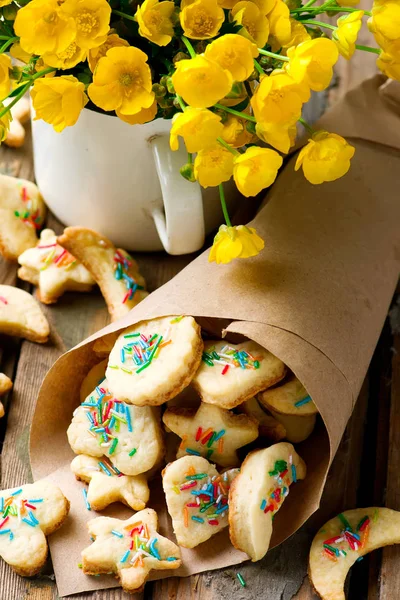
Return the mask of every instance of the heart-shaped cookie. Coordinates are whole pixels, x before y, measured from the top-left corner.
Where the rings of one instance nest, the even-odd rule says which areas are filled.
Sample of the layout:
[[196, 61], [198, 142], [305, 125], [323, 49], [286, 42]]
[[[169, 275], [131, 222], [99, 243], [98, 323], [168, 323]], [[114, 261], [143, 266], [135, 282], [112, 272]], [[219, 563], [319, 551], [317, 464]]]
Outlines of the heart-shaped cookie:
[[231, 483], [238, 473], [240, 469], [232, 469], [221, 474], [205, 458], [196, 456], [185, 456], [167, 465], [163, 472], [163, 486], [166, 498], [168, 511], [172, 519], [173, 527], [179, 545], [188, 548], [193, 548], [213, 536], [228, 525], [228, 494]]

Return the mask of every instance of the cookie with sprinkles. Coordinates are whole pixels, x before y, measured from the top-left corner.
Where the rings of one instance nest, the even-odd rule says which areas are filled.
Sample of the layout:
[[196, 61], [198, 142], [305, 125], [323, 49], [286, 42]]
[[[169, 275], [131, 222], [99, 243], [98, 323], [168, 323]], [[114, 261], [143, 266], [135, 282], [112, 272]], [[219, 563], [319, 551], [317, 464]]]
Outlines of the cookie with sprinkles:
[[172, 407], [166, 410], [163, 416], [163, 422], [171, 431], [178, 435], [181, 439], [177, 454], [177, 458], [187, 455], [202, 456], [223, 467], [230, 467], [239, 465], [239, 458], [237, 454], [237, 449], [250, 443], [258, 437], [258, 422], [254, 419], [243, 414], [239, 415], [209, 404], [202, 403], [198, 409], [176, 407]]
[[88, 527], [89, 533], [94, 540], [91, 545], [82, 551], [82, 568], [84, 573], [88, 575], [108, 574], [113, 573], [120, 581], [123, 589], [129, 593], [142, 591], [151, 570], [170, 570], [179, 568], [181, 564], [181, 558], [178, 546], [157, 532], [158, 522], [157, 513], [151, 509], [144, 509], [125, 521], [106, 517], [101, 517], [88, 521]]
[[84, 455], [79, 455], [71, 462], [71, 469], [77, 479], [88, 483], [88, 490], [84, 489], [84, 496], [88, 503], [88, 507], [96, 511], [101, 511], [109, 505], [115, 502], [122, 502], [136, 511], [141, 510], [146, 507], [150, 494], [146, 476], [141, 475], [133, 476], [127, 476], [120, 472], [106, 457], [96, 458]]
[[163, 478], [163, 487], [166, 499], [168, 511], [171, 517], [174, 531], [179, 545], [188, 548], [194, 548], [228, 526], [228, 495], [231, 483], [238, 474], [240, 469], [232, 469], [222, 474], [218, 473], [214, 465], [210, 464], [206, 459], [198, 456], [185, 456], [167, 465], [162, 474]]
[[50, 331], [49, 325], [37, 302], [29, 293], [15, 287], [6, 285], [0, 285], [0, 333], [12, 336], [21, 337], [34, 342], [45, 343], [48, 339]]
[[231, 541], [234, 547], [246, 553], [253, 562], [260, 560], [268, 550], [273, 528], [273, 517], [281, 507], [293, 483], [305, 478], [306, 472], [306, 467], [304, 462], [298, 455], [291, 444], [285, 442], [281, 442], [268, 448], [251, 452], [241, 466], [240, 473], [232, 483], [229, 494], [229, 531]]
[[259, 435], [266, 438], [271, 441], [278, 442], [286, 437], [286, 429], [277, 419], [266, 413], [260, 405], [256, 398], [251, 398], [238, 407], [238, 411], [257, 420], [259, 424]]
[[21, 266], [18, 271], [19, 278], [38, 287], [38, 296], [41, 302], [48, 304], [55, 303], [59, 297], [68, 291], [89, 292], [96, 283], [86, 268], [66, 250], [57, 244], [57, 237], [51, 229], [45, 229], [41, 233], [39, 242], [36, 246], [25, 251], [19, 256], [18, 261]]
[[386, 508], [369, 507], [345, 511], [327, 522], [316, 535], [311, 546], [309, 558], [309, 578], [317, 594], [324, 600], [345, 600], [344, 584], [349, 570], [355, 562], [371, 551], [386, 546], [400, 543], [400, 512]]
[[[0, 374], [0, 397], [4, 395], [10, 391], [12, 387], [12, 382], [5, 374], [1, 373]], [[0, 418], [3, 417], [5, 413], [3, 405], [0, 401]]]
[[200, 327], [191, 316], [169, 316], [141, 322], [124, 330], [119, 336], [110, 354], [106, 375], [110, 390], [117, 397], [125, 402], [139, 406], [154, 405], [161, 405], [179, 394], [192, 380], [200, 364], [203, 348]]
[[248, 341], [235, 345], [220, 340], [216, 341], [205, 341], [201, 364], [192, 383], [204, 402], [212, 404], [228, 409], [233, 408], [253, 397], [257, 393], [277, 383], [285, 376], [286, 368], [283, 362], [254, 341]]
[[73, 451], [77, 454], [82, 454], [99, 458], [99, 466], [103, 465], [100, 458], [104, 455], [110, 458], [117, 469], [126, 475], [138, 475], [151, 469], [158, 464], [164, 453], [163, 436], [158, 416], [151, 407], [142, 407], [130, 406], [111, 395], [106, 380], [99, 384], [95, 389], [74, 412], [72, 421], [67, 431], [68, 440]]
[[118, 332], [113, 332], [105, 335], [100, 338], [96, 339], [93, 343], [92, 349], [96, 355], [100, 358], [104, 357], [108, 357], [108, 356], [112, 349], [118, 337]]
[[257, 397], [262, 406], [270, 412], [272, 416], [280, 422], [286, 428], [286, 439], [291, 442], [298, 443], [305, 440], [312, 432], [314, 428], [318, 412], [317, 408], [301, 382], [292, 373], [279, 385], [259, 393]]
[[37, 574], [46, 562], [48, 551], [46, 538], [61, 527], [67, 517], [69, 510], [69, 502], [58, 487], [44, 479], [32, 484], [27, 484], [17, 488], [0, 491], [0, 555], [19, 575], [29, 577]]
[[107, 365], [108, 360], [104, 358], [104, 360], [97, 364], [92, 367], [82, 382], [80, 390], [80, 398], [81, 404], [89, 396], [96, 387], [104, 383], [105, 379], [105, 372]]
[[0, 174], [0, 254], [8, 260], [16, 262], [19, 256], [26, 250], [35, 246], [38, 240], [37, 232], [42, 226], [46, 212], [46, 208], [42, 197], [36, 185], [29, 181]]
[[146, 284], [136, 262], [125, 250], [115, 247], [109, 239], [90, 229], [82, 227], [69, 227], [64, 230], [63, 235], [58, 238], [58, 243], [80, 261], [88, 270], [98, 285], [104, 297], [113, 322], [125, 315], [149, 294], [145, 291]]

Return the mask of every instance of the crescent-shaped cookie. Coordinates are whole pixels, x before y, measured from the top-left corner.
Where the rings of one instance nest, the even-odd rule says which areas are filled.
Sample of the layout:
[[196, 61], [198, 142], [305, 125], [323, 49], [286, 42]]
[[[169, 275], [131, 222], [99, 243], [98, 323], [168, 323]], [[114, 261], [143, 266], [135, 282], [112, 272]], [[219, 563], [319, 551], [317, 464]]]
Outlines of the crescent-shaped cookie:
[[50, 331], [49, 325], [38, 304], [34, 298], [28, 293], [12, 286], [4, 285], [0, 285], [0, 333], [25, 338], [31, 341], [41, 343], [45, 343], [48, 339]]

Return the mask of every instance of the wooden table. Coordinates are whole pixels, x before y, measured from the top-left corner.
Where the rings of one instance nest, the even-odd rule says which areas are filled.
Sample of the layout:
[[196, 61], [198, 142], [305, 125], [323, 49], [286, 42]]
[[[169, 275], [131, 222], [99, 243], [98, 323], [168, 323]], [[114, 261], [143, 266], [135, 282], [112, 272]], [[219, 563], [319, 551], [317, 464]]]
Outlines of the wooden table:
[[[146, 585], [143, 597], [155, 600], [224, 600], [229, 598], [259, 600], [312, 600], [316, 598], [306, 578], [308, 552], [311, 540], [318, 527], [329, 518], [348, 508], [374, 505], [400, 509], [400, 327], [395, 335], [386, 323], [371, 364], [369, 373], [329, 474], [320, 510], [290, 540], [268, 553], [263, 561], [182, 579], [174, 578]], [[9, 375], [14, 380], [14, 391], [5, 399], [6, 417], [0, 421], [1, 463], [1, 489], [12, 487], [32, 480], [28, 454], [29, 429], [39, 388], [46, 373], [58, 356], [107, 323], [108, 315], [101, 295], [96, 291], [90, 294], [67, 294], [54, 306], [43, 308], [51, 324], [51, 340], [43, 346], [10, 338], [0, 338], [0, 371]], [[394, 600], [400, 596], [400, 546], [376, 552], [352, 568], [348, 596], [351, 600]], [[4, 562], [0, 561], [0, 600], [57, 600], [58, 596], [50, 560], [40, 576], [30, 579], [19, 578]], [[192, 257], [169, 257], [163, 254], [137, 256], [150, 291], [163, 284], [186, 265]], [[0, 171], [33, 180], [29, 135], [25, 148], [15, 151], [0, 147]], [[0, 282], [28, 289], [27, 285], [16, 279], [17, 266], [0, 259]], [[119, 600], [130, 598], [118, 589], [73, 596], [75, 600]], [[47, 225], [60, 232], [62, 227], [50, 214]], [[236, 576], [239, 571], [247, 582], [243, 589]], [[363, 64], [363, 73], [372, 71], [369, 63]], [[343, 90], [340, 84], [335, 93], [341, 95]], [[349, 87], [345, 77], [344, 87]]]

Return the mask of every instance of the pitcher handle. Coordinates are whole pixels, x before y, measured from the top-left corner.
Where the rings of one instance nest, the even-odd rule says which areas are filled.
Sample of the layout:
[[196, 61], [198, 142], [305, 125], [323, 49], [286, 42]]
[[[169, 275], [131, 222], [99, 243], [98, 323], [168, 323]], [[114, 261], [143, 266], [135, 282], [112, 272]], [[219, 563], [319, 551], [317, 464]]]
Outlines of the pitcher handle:
[[201, 188], [198, 182], [189, 182], [181, 175], [179, 170], [186, 160], [186, 153], [179, 151], [174, 152], [169, 148], [169, 135], [158, 135], [149, 140], [152, 150], [156, 168], [161, 187], [164, 207], [156, 207], [151, 211], [158, 234], [165, 249], [170, 255], [180, 255], [197, 251], [203, 246], [205, 237], [205, 229]]

